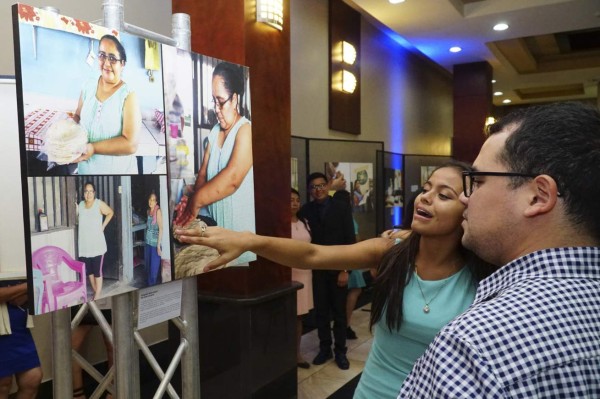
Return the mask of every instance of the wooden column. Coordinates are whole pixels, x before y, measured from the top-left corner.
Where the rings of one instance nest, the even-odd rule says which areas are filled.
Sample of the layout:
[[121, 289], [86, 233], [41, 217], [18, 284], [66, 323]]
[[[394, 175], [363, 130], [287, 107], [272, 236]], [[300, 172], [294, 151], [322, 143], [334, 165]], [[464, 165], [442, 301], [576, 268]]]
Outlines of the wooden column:
[[[230, 268], [198, 276], [198, 313], [201, 392], [200, 397], [230, 399], [295, 398], [297, 387], [296, 344], [296, 291], [300, 285], [292, 282], [290, 269], [259, 258], [248, 267]], [[289, 0], [284, 0], [284, 31], [256, 22], [256, 0], [173, 0], [173, 12], [183, 12], [191, 15], [192, 51], [250, 67], [250, 77], [253, 147], [253, 155], [257, 233], [264, 235], [290, 237], [290, 162], [291, 128]], [[177, 334], [173, 332], [171, 340], [174, 347], [178, 344]]]
[[467, 162], [473, 162], [485, 140], [484, 129], [486, 117], [491, 116], [493, 106], [492, 99], [492, 67], [486, 62], [476, 62], [478, 63], [459, 64], [455, 65], [453, 72], [454, 87], [453, 91], [454, 103], [454, 120], [453, 155], [455, 159]]
[[[289, 0], [284, 0], [284, 29], [280, 31], [265, 24], [256, 22], [256, 0], [235, 0], [219, 1], [197, 0], [173, 0], [173, 13], [181, 12], [191, 14], [192, 51], [250, 67], [250, 79], [252, 115], [253, 155], [255, 183], [256, 228], [258, 234], [290, 237], [290, 213], [289, 209], [290, 179], [291, 104], [290, 87], [290, 33]], [[232, 294], [246, 295], [273, 287], [290, 280], [290, 269], [276, 265], [264, 259], [259, 259], [248, 268], [233, 268], [198, 276], [198, 290]]]

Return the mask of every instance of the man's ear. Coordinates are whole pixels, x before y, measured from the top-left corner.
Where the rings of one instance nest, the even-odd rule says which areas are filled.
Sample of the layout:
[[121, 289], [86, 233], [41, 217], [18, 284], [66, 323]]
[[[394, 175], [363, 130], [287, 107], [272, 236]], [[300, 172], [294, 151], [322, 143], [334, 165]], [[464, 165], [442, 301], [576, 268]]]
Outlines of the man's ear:
[[533, 180], [531, 184], [530, 200], [529, 205], [525, 210], [525, 217], [531, 217], [549, 212], [553, 210], [556, 204], [558, 196], [559, 196], [558, 187], [555, 180], [550, 175], [538, 175]]

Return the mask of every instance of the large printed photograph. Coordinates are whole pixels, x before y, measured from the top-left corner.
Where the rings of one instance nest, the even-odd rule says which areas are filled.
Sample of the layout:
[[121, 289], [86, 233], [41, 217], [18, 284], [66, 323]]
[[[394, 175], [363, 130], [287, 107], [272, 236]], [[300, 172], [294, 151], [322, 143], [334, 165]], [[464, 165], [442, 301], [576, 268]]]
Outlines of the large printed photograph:
[[154, 42], [25, 5], [18, 4], [18, 40], [16, 44], [22, 93], [28, 175], [126, 175], [160, 173], [166, 174], [166, 154], [160, 45]]
[[[23, 200], [28, 277], [34, 302], [29, 306], [35, 315], [201, 273], [205, 263], [217, 255], [207, 248], [195, 245], [182, 245], [172, 234], [175, 226], [194, 227], [199, 223], [237, 230], [255, 231], [253, 162], [249, 71], [247, 67], [192, 53], [23, 4], [13, 6], [17, 92], [22, 170]], [[245, 253], [228, 266], [243, 266], [256, 259], [255, 254]]]
[[169, 229], [168, 211], [161, 208], [161, 204], [168, 204], [167, 176], [148, 175], [144, 176], [78, 176], [28, 177], [30, 223], [34, 296], [34, 313], [39, 314], [161, 283], [171, 281]]
[[[207, 56], [197, 56], [196, 61], [196, 86], [198, 102], [197, 107], [199, 121], [196, 150], [193, 155], [196, 168], [194, 176], [171, 180], [171, 198], [174, 210], [173, 226], [195, 227], [199, 225], [218, 226], [238, 231], [255, 231], [253, 158], [249, 68]], [[195, 245], [181, 245], [175, 240], [175, 251], [174, 267], [176, 278], [180, 278], [201, 273], [205, 264], [218, 255], [215, 251], [206, 247]], [[257, 258], [254, 254], [247, 252], [232, 262], [228, 266], [246, 265]]]

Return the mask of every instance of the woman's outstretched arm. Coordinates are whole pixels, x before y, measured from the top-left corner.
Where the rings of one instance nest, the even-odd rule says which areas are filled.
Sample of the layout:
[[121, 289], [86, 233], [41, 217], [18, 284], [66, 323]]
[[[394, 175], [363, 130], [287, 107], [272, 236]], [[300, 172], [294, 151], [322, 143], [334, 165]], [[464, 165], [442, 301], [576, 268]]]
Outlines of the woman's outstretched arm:
[[384, 253], [393, 245], [394, 241], [386, 238], [374, 238], [350, 245], [324, 246], [286, 238], [273, 237], [257, 235], [250, 232], [236, 232], [217, 227], [206, 227], [203, 234], [201, 226], [188, 229], [176, 229], [175, 233], [180, 241], [184, 243], [202, 245], [214, 248], [219, 252], [220, 257], [212, 261], [205, 267], [204, 272], [209, 271], [224, 265], [240, 256], [244, 251], [251, 251], [262, 257], [286, 266], [305, 269], [326, 269], [339, 270], [369, 268], [377, 267]]

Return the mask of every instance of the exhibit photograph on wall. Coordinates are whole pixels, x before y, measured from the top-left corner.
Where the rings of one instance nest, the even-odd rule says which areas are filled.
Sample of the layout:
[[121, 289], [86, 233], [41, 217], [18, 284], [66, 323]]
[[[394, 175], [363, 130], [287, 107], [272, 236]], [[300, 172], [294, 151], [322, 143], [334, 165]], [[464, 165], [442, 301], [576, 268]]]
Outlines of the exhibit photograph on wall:
[[18, 3], [18, 18], [15, 50], [18, 54], [17, 78], [21, 88], [28, 172], [37, 175], [99, 175], [166, 173], [165, 154], [165, 135], [160, 122], [164, 114], [160, 46], [144, 39]]
[[384, 197], [385, 204], [383, 209], [385, 214], [384, 219], [384, 230], [396, 228], [400, 225], [403, 218], [404, 210], [404, 192], [402, 178], [402, 170], [398, 169], [387, 168], [383, 167]]
[[[171, 198], [174, 205], [173, 226], [193, 227], [203, 223], [209, 226], [218, 226], [237, 231], [255, 231], [254, 184], [252, 144], [251, 108], [249, 100], [250, 86], [249, 68], [211, 57], [199, 55], [196, 60], [198, 104], [196, 104], [200, 121], [198, 132], [194, 163], [198, 169], [192, 178], [172, 179]], [[218, 255], [213, 249], [198, 245], [183, 245], [175, 240], [174, 250], [175, 254], [174, 267], [176, 278], [200, 274], [207, 263]], [[256, 259], [254, 253], [246, 252], [227, 266], [243, 266]]]
[[[254, 230], [254, 195], [250, 117], [250, 106], [245, 93], [249, 88], [248, 68], [220, 60], [209, 59], [216, 65], [210, 71], [210, 86], [203, 85], [200, 75], [196, 76], [207, 57], [183, 51], [138, 37], [23, 4], [13, 5], [17, 97], [27, 272], [30, 289], [32, 313], [39, 314], [201, 273], [201, 259], [194, 256], [178, 263], [184, 271], [177, 276], [177, 255], [190, 249], [173, 238], [174, 222], [183, 227], [193, 226], [199, 220], [237, 230]], [[211, 129], [201, 127], [199, 115], [205, 101], [193, 91], [205, 92], [214, 117], [214, 125]], [[255, 259], [254, 254], [245, 254], [230, 265], [241, 265]]]
[[375, 200], [373, 164], [371, 163], [333, 162], [325, 162], [325, 174], [329, 181], [341, 175], [346, 179], [346, 189], [350, 194], [350, 200], [353, 213], [353, 218], [358, 227], [360, 237], [368, 237], [364, 231], [361, 235], [361, 224], [364, 226], [370, 219], [374, 219], [375, 207]]

